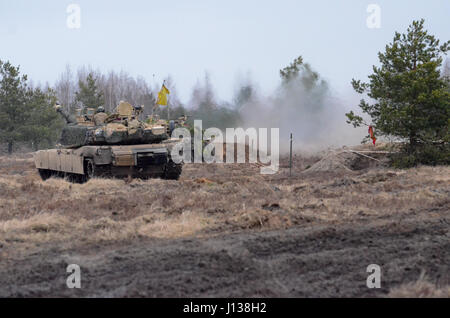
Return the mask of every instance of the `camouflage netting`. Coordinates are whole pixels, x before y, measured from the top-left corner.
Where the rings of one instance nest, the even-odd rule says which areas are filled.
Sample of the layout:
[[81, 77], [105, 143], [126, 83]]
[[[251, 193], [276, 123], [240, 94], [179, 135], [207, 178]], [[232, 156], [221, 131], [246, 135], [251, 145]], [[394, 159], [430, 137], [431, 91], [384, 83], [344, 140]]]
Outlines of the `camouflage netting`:
[[77, 147], [82, 146], [88, 144], [88, 140], [87, 138], [89, 131], [93, 129], [93, 127], [82, 126], [76, 125], [70, 125], [63, 128], [60, 140], [61, 145], [68, 147]]

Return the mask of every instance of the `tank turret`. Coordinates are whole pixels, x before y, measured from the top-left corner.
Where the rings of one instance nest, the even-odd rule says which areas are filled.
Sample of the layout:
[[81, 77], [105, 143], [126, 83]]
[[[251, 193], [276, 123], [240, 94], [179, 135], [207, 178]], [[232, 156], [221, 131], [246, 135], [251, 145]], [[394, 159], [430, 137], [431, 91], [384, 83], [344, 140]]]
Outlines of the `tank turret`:
[[142, 107], [134, 107], [127, 102], [121, 101], [114, 111], [110, 116], [103, 112], [95, 113], [94, 109], [88, 108], [84, 114], [80, 109], [77, 113], [76, 120], [60, 107], [57, 110], [65, 120], [68, 125], [64, 127], [61, 135], [60, 144], [65, 147], [78, 147], [86, 145], [127, 145], [153, 143], [160, 142], [169, 138], [167, 126], [164, 122], [151, 123], [147, 123], [138, 119]]

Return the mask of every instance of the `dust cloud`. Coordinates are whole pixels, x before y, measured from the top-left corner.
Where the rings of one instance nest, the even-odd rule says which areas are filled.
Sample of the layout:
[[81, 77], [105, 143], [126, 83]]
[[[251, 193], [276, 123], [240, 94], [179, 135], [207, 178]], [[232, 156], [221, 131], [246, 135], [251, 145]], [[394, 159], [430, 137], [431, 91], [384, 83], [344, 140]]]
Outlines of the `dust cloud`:
[[297, 78], [287, 83], [281, 84], [276, 90], [272, 96], [253, 96], [240, 110], [241, 118], [244, 127], [278, 127], [280, 131], [280, 150], [283, 154], [289, 150], [289, 143], [290, 133], [293, 133], [293, 150], [311, 153], [332, 147], [359, 144], [365, 135], [364, 129], [356, 129], [346, 123], [345, 113], [357, 105], [358, 101], [356, 94], [348, 93], [346, 97], [342, 97], [331, 89], [328, 83], [323, 80], [311, 80], [307, 74], [300, 74]]

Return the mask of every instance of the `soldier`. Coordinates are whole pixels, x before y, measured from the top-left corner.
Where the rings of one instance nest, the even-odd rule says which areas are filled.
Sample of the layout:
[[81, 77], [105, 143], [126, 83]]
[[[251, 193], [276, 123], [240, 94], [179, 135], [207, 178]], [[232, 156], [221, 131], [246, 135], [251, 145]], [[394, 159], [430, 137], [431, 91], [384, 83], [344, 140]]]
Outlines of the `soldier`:
[[105, 112], [105, 110], [103, 106], [99, 106], [95, 115], [94, 116], [94, 123], [96, 126], [104, 124], [106, 119], [108, 116]]
[[143, 111], [143, 105], [136, 105], [135, 107], [134, 105], [134, 109], [135, 115], [136, 117], [140, 115]]

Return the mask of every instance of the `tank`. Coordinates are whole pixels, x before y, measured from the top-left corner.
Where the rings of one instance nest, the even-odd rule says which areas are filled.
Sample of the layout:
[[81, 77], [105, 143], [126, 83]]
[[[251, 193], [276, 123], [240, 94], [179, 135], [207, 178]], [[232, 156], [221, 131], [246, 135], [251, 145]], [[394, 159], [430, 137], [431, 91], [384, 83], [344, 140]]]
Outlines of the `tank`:
[[63, 128], [58, 148], [53, 149], [37, 151], [34, 156], [35, 165], [42, 179], [45, 180], [53, 176], [61, 176], [75, 182], [84, 182], [93, 177], [132, 177], [144, 179], [157, 177], [177, 180], [182, 172], [182, 164], [175, 164], [170, 155], [173, 147], [179, 140], [169, 138], [170, 129], [166, 123], [160, 121], [156, 123], [140, 121], [139, 116], [142, 109], [122, 101], [111, 115], [97, 112], [93, 109], [79, 110], [75, 117], [62, 110], [61, 106], [56, 105], [56, 109], [65, 120], [67, 125]]

